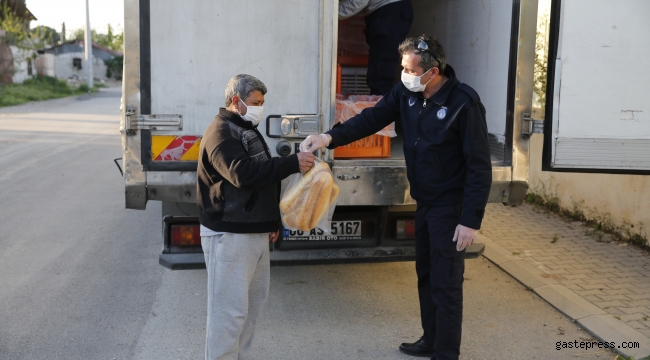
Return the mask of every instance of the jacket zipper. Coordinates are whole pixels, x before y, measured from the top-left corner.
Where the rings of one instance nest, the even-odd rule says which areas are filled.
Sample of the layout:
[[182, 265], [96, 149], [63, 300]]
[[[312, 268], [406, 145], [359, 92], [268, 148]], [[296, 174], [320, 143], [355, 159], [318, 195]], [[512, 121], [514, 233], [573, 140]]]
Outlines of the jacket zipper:
[[[423, 104], [423, 105], [418, 114], [417, 127], [418, 136], [414, 145], [415, 149], [414, 150], [415, 156], [414, 154], [413, 171], [414, 175], [416, 173], [417, 155], [417, 150], [418, 152], [417, 145], [421, 136], [421, 123], [422, 113], [427, 104], [427, 100], [425, 97]], [[416, 194], [418, 191], [417, 180], [413, 182], [416, 189]]]

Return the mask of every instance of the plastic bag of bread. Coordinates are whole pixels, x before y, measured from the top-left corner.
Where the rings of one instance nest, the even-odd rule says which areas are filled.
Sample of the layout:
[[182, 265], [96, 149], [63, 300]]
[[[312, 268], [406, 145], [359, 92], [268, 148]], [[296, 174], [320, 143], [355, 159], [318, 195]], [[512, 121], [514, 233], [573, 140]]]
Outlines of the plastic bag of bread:
[[308, 231], [318, 227], [328, 235], [330, 230], [329, 222], [332, 217], [340, 190], [334, 179], [330, 169], [326, 163], [316, 159], [311, 169], [303, 174], [293, 174], [283, 194], [280, 203], [280, 208], [283, 225], [286, 229]]
[[[335, 123], [343, 123], [359, 113], [366, 108], [375, 106], [383, 97], [379, 95], [350, 95], [347, 99], [339, 98], [339, 94], [337, 94], [335, 112]], [[397, 135], [395, 128], [395, 123], [393, 122], [375, 134], [390, 137], [396, 137]]]

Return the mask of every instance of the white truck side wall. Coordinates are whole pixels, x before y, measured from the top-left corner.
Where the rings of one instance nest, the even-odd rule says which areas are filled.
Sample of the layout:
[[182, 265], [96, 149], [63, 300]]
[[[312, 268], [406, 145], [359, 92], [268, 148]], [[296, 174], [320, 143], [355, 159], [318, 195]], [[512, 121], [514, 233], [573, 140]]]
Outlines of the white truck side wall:
[[474, 88], [478, 93], [485, 107], [489, 133], [501, 135], [500, 140], [505, 140], [508, 71], [509, 65], [512, 12], [513, 6], [512, 1], [492, 1], [470, 0], [447, 1], [413, 0], [415, 19], [409, 36], [417, 36], [423, 33], [429, 33], [438, 38], [445, 50], [448, 63], [456, 70], [458, 79]]
[[[217, 114], [219, 107], [224, 107], [224, 92], [227, 83], [232, 76], [243, 73], [252, 75], [263, 81], [269, 90], [265, 98], [264, 116], [275, 114], [319, 114], [320, 60], [320, 1], [287, 0], [281, 3], [272, 1], [205, 1], [151, 0], [151, 71], [152, 113], [165, 114], [182, 114], [184, 118], [182, 134], [201, 135]], [[266, 125], [264, 120], [258, 129], [264, 134]], [[269, 146], [275, 148], [270, 141]]]
[[630, 169], [650, 169], [650, 73], [647, 69], [650, 52], [650, 23], [646, 20], [650, 10], [650, 2], [643, 0], [620, 0], [613, 7], [611, 2], [603, 0], [573, 0], [562, 2], [562, 16], [560, 32], [560, 44], [558, 48], [556, 78], [561, 82], [555, 86], [559, 91], [554, 100], [555, 113], [554, 118], [554, 166], [573, 168]]

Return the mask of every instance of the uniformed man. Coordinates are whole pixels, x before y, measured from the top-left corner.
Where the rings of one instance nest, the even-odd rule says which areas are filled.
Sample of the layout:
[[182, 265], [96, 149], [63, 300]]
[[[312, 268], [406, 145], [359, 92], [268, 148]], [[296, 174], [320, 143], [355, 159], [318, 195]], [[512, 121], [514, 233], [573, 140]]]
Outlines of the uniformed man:
[[408, 38], [398, 47], [402, 58], [402, 83], [398, 84], [378, 103], [324, 134], [309, 136], [303, 144], [310, 151], [325, 147], [333, 149], [373, 134], [397, 119], [401, 119], [404, 138], [404, 152], [411, 194], [417, 202], [416, 219], [416, 268], [423, 334], [417, 342], [401, 344], [400, 351], [413, 356], [429, 356], [437, 360], [458, 359], [460, 350], [463, 300], [462, 292], [465, 248], [475, 242], [482, 220], [491, 185], [491, 165], [484, 108], [476, 92], [458, 80], [452, 67], [446, 64], [443, 48], [435, 38], [426, 34], [416, 38]]
[[399, 54], [396, 50], [398, 46], [406, 37], [413, 21], [413, 12], [411, 0], [344, 0], [339, 3], [339, 19], [343, 20], [358, 14], [364, 16], [366, 27], [364, 32], [369, 49], [367, 77], [366, 81], [372, 95], [386, 95], [393, 86], [399, 63]]

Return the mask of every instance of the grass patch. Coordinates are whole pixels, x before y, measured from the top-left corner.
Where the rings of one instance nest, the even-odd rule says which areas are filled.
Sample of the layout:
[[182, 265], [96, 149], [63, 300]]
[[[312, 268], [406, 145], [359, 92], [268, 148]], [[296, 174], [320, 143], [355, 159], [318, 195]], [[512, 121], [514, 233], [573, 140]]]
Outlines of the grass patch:
[[[530, 189], [526, 197], [525, 202], [543, 210], [548, 213], [552, 213], [558, 215], [567, 221], [578, 221], [583, 223], [586, 227], [585, 234], [592, 236], [598, 241], [607, 242], [615, 241], [634, 245], [645, 250], [650, 250], [650, 245], [647, 238], [643, 235], [644, 223], [640, 222], [635, 225], [627, 221], [616, 223], [612, 218], [610, 213], [600, 211], [595, 208], [589, 208], [584, 205], [584, 201], [577, 202], [573, 201], [571, 207], [562, 207], [559, 202], [559, 198], [557, 194], [557, 184], [553, 185], [552, 180], [547, 183], [540, 182], [534, 187]], [[556, 234], [551, 242], [554, 243], [559, 239]]]
[[61, 98], [74, 95], [97, 92], [100, 87], [104, 87], [104, 85], [94, 86], [91, 90], [85, 83], [77, 87], [72, 87], [64, 80], [60, 80], [53, 77], [40, 76], [38, 77], [26, 80], [23, 84], [11, 84], [0, 87], [0, 107], [17, 105], [32, 101], [39, 101], [51, 99]]

